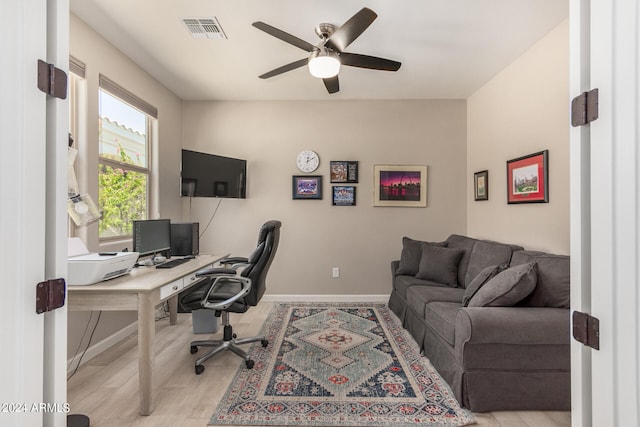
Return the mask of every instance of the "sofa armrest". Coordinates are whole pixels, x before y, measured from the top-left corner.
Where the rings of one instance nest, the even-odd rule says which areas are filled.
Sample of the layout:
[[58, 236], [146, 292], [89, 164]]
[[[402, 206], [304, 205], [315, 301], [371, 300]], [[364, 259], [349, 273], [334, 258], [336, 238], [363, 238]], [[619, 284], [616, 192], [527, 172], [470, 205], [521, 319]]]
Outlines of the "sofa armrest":
[[391, 262], [391, 267], [392, 277], [395, 277], [397, 274], [397, 269], [398, 271], [400, 261], [399, 260], [395, 260]]
[[456, 317], [455, 332], [455, 348], [456, 358], [461, 357], [464, 346], [469, 343], [474, 344], [551, 345], [569, 345], [571, 336], [569, 309], [538, 307], [466, 307], [459, 310]]

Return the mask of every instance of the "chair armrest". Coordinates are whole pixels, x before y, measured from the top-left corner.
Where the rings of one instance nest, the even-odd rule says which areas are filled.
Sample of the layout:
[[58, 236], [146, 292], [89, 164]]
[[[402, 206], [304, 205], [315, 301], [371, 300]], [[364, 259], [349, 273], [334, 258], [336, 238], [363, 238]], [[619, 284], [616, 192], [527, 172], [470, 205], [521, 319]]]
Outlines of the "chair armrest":
[[219, 263], [224, 265], [229, 264], [233, 264], [231, 265], [238, 264], [244, 264], [242, 265], [248, 264], [248, 258], [246, 257], [228, 257], [220, 260], [219, 259]]
[[400, 261], [398, 260], [393, 260], [395, 261], [391, 261], [390, 268], [391, 266], [392, 277], [394, 277], [397, 275], [397, 271], [399, 267]]
[[[250, 292], [252, 286], [252, 282], [249, 278], [233, 275], [220, 275], [214, 279], [213, 283], [201, 301], [201, 306], [208, 309], [220, 311], [224, 311], [236, 301], [245, 296]], [[235, 282], [240, 283], [241, 289], [237, 294], [226, 300], [215, 303], [208, 302], [210, 295], [214, 293], [217, 286], [225, 282]]]
[[227, 268], [205, 268], [207, 269], [203, 269], [196, 272], [196, 277], [199, 277], [215, 275], [227, 275], [234, 276], [236, 275], [236, 271], [235, 269]]

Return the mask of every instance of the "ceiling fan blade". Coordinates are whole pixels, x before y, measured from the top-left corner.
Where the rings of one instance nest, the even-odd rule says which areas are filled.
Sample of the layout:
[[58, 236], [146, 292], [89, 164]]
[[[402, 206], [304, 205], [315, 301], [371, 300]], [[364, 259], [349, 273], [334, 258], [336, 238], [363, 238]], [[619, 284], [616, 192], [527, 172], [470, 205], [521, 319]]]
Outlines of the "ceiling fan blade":
[[326, 42], [325, 46], [334, 50], [341, 52], [368, 28], [371, 23], [377, 18], [377, 14], [369, 8], [365, 7], [354, 15], [331, 35]]
[[317, 49], [314, 45], [270, 25], [260, 21], [258, 21], [251, 24], [255, 27], [267, 33], [272, 36], [308, 52], [312, 52]]
[[331, 94], [335, 93], [339, 91], [339, 80], [337, 74], [336, 76], [329, 78], [325, 78], [324, 77], [323, 82], [328, 92]]
[[344, 65], [377, 70], [396, 71], [401, 67], [401, 63], [393, 60], [365, 55], [344, 52], [339, 55], [341, 64]]
[[307, 65], [308, 61], [308, 58], [303, 58], [303, 59], [295, 61], [291, 63], [282, 66], [263, 74], [258, 77], [262, 79], [266, 79], [301, 67]]

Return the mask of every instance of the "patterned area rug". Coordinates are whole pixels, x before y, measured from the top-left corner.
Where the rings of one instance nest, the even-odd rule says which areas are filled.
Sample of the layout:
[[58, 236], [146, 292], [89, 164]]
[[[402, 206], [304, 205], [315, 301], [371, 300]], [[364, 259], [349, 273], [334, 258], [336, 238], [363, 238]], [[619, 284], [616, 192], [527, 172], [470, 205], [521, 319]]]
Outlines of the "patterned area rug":
[[323, 426], [459, 426], [475, 423], [472, 414], [459, 406], [449, 387], [426, 359], [419, 352], [418, 347], [388, 308], [382, 304], [280, 304], [271, 311], [262, 331], [271, 344], [266, 348], [255, 344], [249, 353], [256, 363], [252, 371], [241, 367], [211, 419], [210, 425], [259, 425], [263, 426], [298, 425]]

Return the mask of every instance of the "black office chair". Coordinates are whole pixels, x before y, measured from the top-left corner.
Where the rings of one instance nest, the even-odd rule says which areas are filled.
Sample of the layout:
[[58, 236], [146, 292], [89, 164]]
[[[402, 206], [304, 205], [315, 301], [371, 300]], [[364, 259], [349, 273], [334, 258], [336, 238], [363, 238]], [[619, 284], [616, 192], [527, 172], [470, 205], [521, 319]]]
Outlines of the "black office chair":
[[196, 275], [209, 277], [213, 279], [204, 286], [197, 286], [193, 292], [187, 293], [180, 298], [181, 304], [193, 310], [198, 309], [216, 310], [216, 316], [221, 316], [221, 322], [224, 327], [223, 340], [192, 341], [190, 350], [192, 354], [196, 353], [199, 347], [213, 347], [213, 349], [195, 361], [195, 374], [201, 374], [204, 370], [203, 362], [224, 350], [229, 350], [243, 358], [247, 368], [252, 369], [255, 363], [239, 345], [260, 341], [263, 347], [268, 347], [268, 340], [263, 336], [237, 339], [229, 322], [229, 313], [244, 313], [252, 306], [256, 306], [265, 292], [266, 288], [266, 276], [278, 246], [281, 222], [276, 220], [272, 220], [263, 224], [259, 232], [257, 246], [248, 258], [236, 257], [223, 259], [219, 262], [230, 267], [216, 268], [201, 271]]

